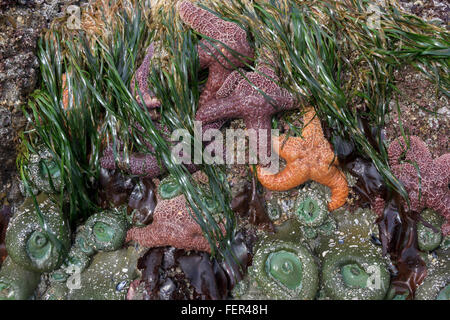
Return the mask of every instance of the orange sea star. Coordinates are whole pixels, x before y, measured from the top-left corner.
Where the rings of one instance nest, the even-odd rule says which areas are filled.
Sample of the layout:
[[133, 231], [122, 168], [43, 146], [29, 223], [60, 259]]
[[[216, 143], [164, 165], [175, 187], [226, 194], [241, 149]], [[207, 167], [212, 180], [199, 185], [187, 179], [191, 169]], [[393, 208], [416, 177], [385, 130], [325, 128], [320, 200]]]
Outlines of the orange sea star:
[[285, 135], [273, 137], [273, 143], [274, 149], [282, 158], [286, 160], [286, 167], [280, 172], [276, 174], [268, 174], [262, 166], [257, 167], [258, 178], [262, 185], [271, 190], [280, 191], [288, 190], [297, 186], [309, 180], [313, 180], [327, 186], [331, 189], [331, 200], [327, 207], [331, 211], [341, 207], [346, 201], [349, 191], [346, 178], [342, 171], [337, 167], [338, 163], [330, 144], [324, 137], [320, 122], [313, 108], [309, 108], [303, 118], [305, 126], [303, 129], [301, 137], [290, 137], [286, 139]]

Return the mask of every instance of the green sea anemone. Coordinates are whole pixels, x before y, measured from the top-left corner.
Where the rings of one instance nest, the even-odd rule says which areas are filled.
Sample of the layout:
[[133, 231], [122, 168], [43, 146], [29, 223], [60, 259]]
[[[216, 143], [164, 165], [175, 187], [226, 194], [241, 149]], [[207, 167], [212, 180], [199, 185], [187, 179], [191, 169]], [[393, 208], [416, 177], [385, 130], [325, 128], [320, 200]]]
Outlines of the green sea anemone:
[[272, 221], [274, 221], [280, 218], [282, 214], [282, 211], [280, 206], [277, 202], [276, 199], [273, 199], [268, 202], [267, 203], [267, 213], [269, 217]]
[[312, 183], [310, 187], [305, 187], [300, 193], [295, 202], [294, 209], [294, 218], [300, 223], [303, 236], [306, 240], [311, 240], [310, 246], [315, 247], [319, 241], [320, 243], [319, 235], [323, 235], [328, 236], [332, 234], [336, 228], [336, 222], [335, 222], [332, 214], [330, 214], [327, 208], [327, 204], [329, 200], [329, 192], [322, 186], [316, 183]]
[[[55, 193], [59, 192], [63, 184], [60, 164], [55, 161], [52, 154], [49, 149], [44, 146], [40, 146], [35, 153], [30, 156], [28, 164], [28, 170], [30, 178], [31, 178], [33, 193], [36, 194], [40, 191], [47, 193]], [[26, 194], [22, 183], [20, 189], [21, 187], [22, 194]]]
[[180, 186], [174, 178], [170, 175], [161, 180], [161, 181], [158, 187], [158, 192], [162, 199], [170, 199], [175, 197], [181, 194], [182, 190]]
[[323, 285], [325, 292], [331, 299], [344, 300], [380, 300], [384, 298], [389, 288], [390, 276], [385, 262], [379, 253], [374, 249], [367, 247], [359, 247], [355, 245], [333, 247], [325, 256], [323, 262], [322, 275]]
[[85, 230], [88, 242], [96, 251], [111, 251], [119, 249], [123, 245], [128, 228], [126, 214], [120, 210], [112, 210], [98, 213], [93, 215], [86, 221]]
[[27, 269], [39, 272], [49, 272], [58, 268], [62, 263], [67, 255], [70, 244], [70, 231], [68, 223], [64, 217], [64, 215], [54, 202], [49, 199], [48, 196], [43, 193], [36, 197], [43, 220], [41, 223], [34, 204], [31, 197], [27, 198], [11, 220], [6, 235], [6, 247], [9, 255], [15, 263]]
[[326, 201], [318, 197], [299, 197], [296, 202], [295, 216], [299, 220], [302, 225], [310, 227], [316, 227], [320, 225], [324, 222], [328, 215], [328, 211], [326, 205]]
[[436, 299], [437, 300], [450, 300], [450, 284], [447, 284], [439, 293]]
[[253, 265], [249, 270], [250, 277], [256, 281], [266, 295], [274, 299], [296, 299], [309, 300], [314, 299], [318, 288], [318, 268], [314, 258], [306, 248], [293, 242], [276, 239], [266, 239], [259, 245], [257, 250], [253, 259]]
[[4, 262], [0, 271], [0, 300], [24, 300], [30, 298], [35, 290], [40, 280], [40, 273], [28, 270], [14, 263], [10, 257], [7, 257]]
[[83, 225], [78, 231], [75, 238], [75, 242], [74, 246], [75, 246], [84, 253], [89, 256], [93, 255], [95, 253], [95, 249], [94, 249], [92, 244], [90, 241], [88, 233]]

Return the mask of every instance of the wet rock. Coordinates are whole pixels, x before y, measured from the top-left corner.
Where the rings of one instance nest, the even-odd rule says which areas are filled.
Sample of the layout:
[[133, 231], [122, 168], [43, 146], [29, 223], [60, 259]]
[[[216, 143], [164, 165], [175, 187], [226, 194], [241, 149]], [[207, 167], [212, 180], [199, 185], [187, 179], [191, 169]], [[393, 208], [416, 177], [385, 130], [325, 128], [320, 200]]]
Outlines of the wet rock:
[[70, 278], [60, 281], [54, 280], [41, 298], [45, 300], [124, 300], [131, 283], [136, 277], [136, 268], [138, 253], [134, 248], [130, 247], [127, 249], [122, 249], [110, 252], [100, 252], [96, 254], [88, 268], [80, 273], [75, 273]]
[[400, 135], [400, 124], [407, 134], [417, 136], [427, 144], [433, 158], [437, 157], [448, 152], [450, 148], [450, 143], [448, 138], [450, 133], [449, 100], [442, 92], [437, 92], [436, 86], [411, 67], [406, 67], [395, 74], [399, 91], [398, 100], [401, 114], [398, 113], [395, 100], [391, 100], [391, 112], [387, 120], [386, 132], [387, 144]]
[[16, 264], [8, 257], [2, 267], [0, 273], [0, 300], [24, 300], [29, 299], [32, 295], [39, 282], [40, 274], [36, 272], [30, 271]]
[[[0, 170], [0, 180], [2, 183], [0, 186], [0, 192], [4, 192], [3, 188], [9, 180], [11, 171], [14, 170], [15, 162], [15, 148], [14, 143], [15, 133], [12, 127], [12, 116], [10, 111], [4, 107], [0, 106], [0, 163], [2, 163]], [[2, 91], [0, 88], [0, 92]]]
[[14, 185], [13, 181], [17, 175], [15, 163], [17, 152], [17, 146], [19, 142], [18, 133], [24, 128], [26, 121], [20, 109], [27, 103], [28, 95], [37, 87], [39, 80], [39, 64], [36, 56], [37, 42], [42, 30], [60, 13], [66, 0], [45, 0], [41, 1], [33, 0], [0, 0], [0, 7], [0, 161], [2, 165], [0, 169], [0, 194], [4, 193], [8, 195], [8, 200], [14, 204], [19, 203], [22, 199], [14, 194], [10, 196], [10, 188]]

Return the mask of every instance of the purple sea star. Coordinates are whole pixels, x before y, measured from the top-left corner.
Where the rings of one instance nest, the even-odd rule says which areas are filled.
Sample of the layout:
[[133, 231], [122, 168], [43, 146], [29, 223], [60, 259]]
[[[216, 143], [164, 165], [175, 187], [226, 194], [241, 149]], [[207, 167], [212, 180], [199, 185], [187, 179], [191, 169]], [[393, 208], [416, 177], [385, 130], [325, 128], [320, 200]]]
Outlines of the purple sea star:
[[[389, 164], [393, 173], [404, 185], [409, 195], [411, 210], [420, 213], [426, 204], [424, 193], [425, 189], [424, 180], [426, 173], [426, 169], [432, 161], [432, 158], [427, 146], [421, 139], [415, 136], [410, 136], [409, 141], [409, 150], [402, 138], [394, 140], [389, 146], [388, 151]], [[421, 191], [422, 195], [419, 200], [419, 186], [420, 182], [422, 185]], [[419, 180], [419, 171], [422, 178], [421, 183]], [[413, 164], [416, 163], [417, 167]]]
[[429, 165], [426, 170], [425, 182], [426, 190], [426, 206], [434, 210], [442, 215], [446, 221], [442, 226], [442, 231], [444, 235], [450, 235], [450, 160], [450, 153], [447, 153], [433, 160], [432, 164]]
[[[447, 220], [442, 227], [443, 236], [450, 234], [450, 153], [445, 154], [433, 160], [426, 144], [419, 138], [415, 136], [409, 136], [409, 149], [402, 136], [391, 143], [388, 149], [389, 164], [393, 173], [404, 185], [409, 197], [411, 210], [418, 213], [422, 212], [424, 208], [429, 208], [441, 214]], [[374, 203], [374, 207], [379, 215], [383, 215], [384, 203], [378, 197]]]
[[[124, 152], [119, 152], [118, 166], [119, 168], [134, 175], [140, 175], [145, 176], [151, 178], [156, 177], [160, 175], [166, 171], [164, 167], [160, 166], [159, 165], [156, 157], [150, 153], [146, 154], [140, 153], [132, 153], [129, 158], [127, 163], [123, 153]], [[100, 164], [102, 168], [108, 169], [112, 170], [117, 168], [112, 147], [108, 147], [104, 152], [102, 157], [100, 160]]]
[[[285, 89], [278, 86], [277, 83], [279, 79], [275, 72], [270, 58], [260, 59], [255, 72], [247, 72], [245, 75], [247, 79], [240, 76], [237, 71], [230, 75], [221, 88], [217, 91], [216, 98], [209, 101], [200, 109], [197, 111], [196, 120], [208, 123], [220, 120], [225, 120], [235, 118], [242, 118], [246, 125], [247, 129], [253, 129], [257, 130], [257, 141], [259, 145], [261, 130], [266, 130], [267, 146], [266, 154], [270, 155], [270, 147], [271, 137], [270, 132], [272, 115], [279, 112], [294, 109], [298, 107], [294, 100], [293, 96]], [[261, 94], [253, 85], [264, 93], [266, 95]]]
[[[156, 108], [160, 106], [160, 101], [156, 97], [154, 93], [150, 90], [148, 82], [152, 58], [154, 54], [154, 43], [152, 42], [146, 50], [146, 54], [142, 63], [135, 73], [132, 79], [130, 86], [131, 91], [134, 96], [135, 94], [135, 99], [141, 103], [141, 99], [139, 93], [140, 92], [144, 101], [143, 105], [150, 109]], [[137, 82], [137, 86], [138, 90], [136, 90], [136, 80]]]
[[[209, 72], [207, 81], [199, 100], [199, 110], [208, 101], [214, 98], [217, 91], [222, 85], [225, 80], [236, 68], [244, 66], [244, 61], [252, 58], [254, 53], [247, 40], [246, 31], [241, 28], [235, 23], [224, 21], [208, 11], [201, 8], [197, 7], [188, 1], [183, 1], [178, 4], [178, 11], [184, 23], [196, 31], [210, 38], [217, 40], [221, 42], [212, 44], [208, 41], [203, 39], [197, 47], [198, 51], [200, 66], [203, 69], [208, 68]], [[220, 43], [226, 44], [227, 48]]]
[[[116, 163], [113, 150], [111, 146], [105, 149], [100, 160], [100, 164], [102, 168], [113, 170], [119, 168], [134, 175], [141, 175], [151, 179], [159, 176], [167, 171], [163, 163], [158, 163], [157, 157], [155, 155], [155, 150], [151, 143], [144, 140], [144, 143], [150, 152], [151, 153], [142, 153], [134, 152], [129, 155], [127, 163], [123, 152], [119, 152], [117, 164]], [[169, 130], [158, 122], [155, 123], [156, 128], [162, 135], [169, 145], [173, 145], [173, 143], [170, 139]], [[214, 123], [210, 123], [202, 126], [202, 137], [207, 129], [220, 129], [222, 123], [216, 122]], [[196, 172], [198, 168], [194, 163], [183, 163], [190, 173]], [[137, 127], [139, 131], [144, 131], [137, 123]], [[179, 155], [181, 159], [183, 155], [181, 151]], [[130, 129], [130, 133], [133, 134], [133, 133]]]

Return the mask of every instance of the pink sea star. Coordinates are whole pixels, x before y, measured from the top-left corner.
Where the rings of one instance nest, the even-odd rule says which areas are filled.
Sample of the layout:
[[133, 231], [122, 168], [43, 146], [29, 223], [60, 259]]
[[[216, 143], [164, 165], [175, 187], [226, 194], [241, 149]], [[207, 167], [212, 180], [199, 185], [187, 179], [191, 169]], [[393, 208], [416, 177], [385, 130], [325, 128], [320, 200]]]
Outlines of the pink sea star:
[[[118, 164], [119, 168], [134, 175], [142, 175], [151, 178], [157, 177], [166, 171], [165, 167], [160, 164], [154, 154], [155, 150], [152, 144], [144, 140], [144, 142], [150, 153], [140, 153], [134, 152], [130, 154], [127, 162], [123, 151], [119, 152], [117, 164], [114, 155], [113, 148], [110, 146], [105, 149], [102, 157], [100, 160], [101, 167], [107, 169], [116, 169]], [[159, 122], [155, 123], [156, 128], [163, 136], [166, 141], [169, 141], [168, 131], [167, 127], [162, 126]], [[138, 133], [144, 130], [139, 124], [136, 124]], [[123, 143], [119, 140], [119, 149], [123, 148]], [[133, 130], [131, 128], [129, 133], [133, 134]]]
[[[199, 99], [199, 110], [206, 101], [212, 99], [225, 80], [236, 67], [243, 66], [247, 58], [253, 58], [253, 51], [246, 39], [246, 32], [236, 24], [222, 20], [213, 14], [203, 9], [197, 7], [188, 1], [184, 1], [178, 4], [178, 9], [181, 19], [190, 27], [206, 36], [224, 43], [213, 45], [204, 39], [197, 47], [199, 56], [200, 67], [209, 69], [208, 79]], [[139, 102], [150, 110], [160, 107], [160, 102], [149, 87], [148, 79], [152, 60], [155, 49], [153, 42], [147, 48], [144, 60], [136, 72], [131, 82], [131, 91]], [[134, 153], [130, 155], [128, 164], [126, 163], [122, 151], [119, 155], [119, 166], [126, 169], [133, 174], [145, 175], [149, 177], [155, 177], [165, 172], [165, 168], [159, 165], [156, 157], [152, 154], [140, 154]], [[116, 169], [116, 163], [112, 149], [108, 148], [101, 159], [101, 167], [109, 169]], [[225, 121], [221, 120], [203, 125], [202, 129], [203, 133], [209, 129], [219, 129]], [[187, 165], [191, 172], [196, 170], [195, 165]], [[147, 143], [149, 149], [152, 153], [154, 148]], [[158, 119], [158, 115], [152, 114], [152, 119]], [[139, 90], [144, 101], [141, 102]], [[136, 81], [138, 90], [136, 90]]]
[[[442, 231], [444, 235], [450, 234], [450, 153], [445, 154], [433, 160], [426, 144], [419, 138], [415, 136], [409, 136], [409, 149], [402, 136], [391, 143], [388, 149], [389, 164], [393, 173], [404, 185], [409, 197], [411, 210], [418, 213], [422, 212], [424, 208], [430, 208], [441, 214], [447, 220], [442, 227]], [[374, 206], [378, 214], [382, 215], [384, 206], [379, 198], [375, 202]]]
[[[103, 152], [103, 154], [99, 161], [102, 168], [113, 170], [119, 168], [134, 175], [141, 175], [151, 179], [159, 176], [167, 171], [163, 163], [159, 163], [157, 158], [155, 155], [155, 149], [151, 143], [144, 140], [145, 145], [149, 151], [149, 153], [142, 153], [134, 152], [130, 154], [127, 162], [123, 152], [119, 152], [117, 163], [115, 159], [113, 150], [111, 146], [107, 147]], [[174, 144], [170, 139], [169, 131], [167, 127], [163, 126], [157, 121], [155, 124], [156, 129], [162, 134], [162, 136], [170, 146]], [[202, 126], [202, 135], [209, 129], [220, 129], [221, 124], [217, 122]], [[190, 173], [197, 172], [198, 168], [194, 163], [183, 163]], [[145, 130], [138, 124], [136, 124], [138, 131], [142, 131]], [[179, 157], [183, 158], [183, 153], [180, 151]], [[121, 147], [119, 149], [123, 147], [123, 143], [119, 142]], [[132, 129], [129, 133], [133, 134]]]
[[[190, 215], [190, 208], [183, 194], [170, 199], [162, 199], [157, 192], [157, 204], [153, 214], [153, 222], [149, 225], [143, 228], [133, 228], [128, 231], [126, 241], [136, 241], [142, 246], [151, 248], [155, 247], [172, 246], [179, 249], [210, 252], [211, 248], [209, 243], [203, 235], [201, 227]], [[194, 179], [202, 179], [202, 172], [199, 171], [193, 175]]]
[[[156, 177], [160, 175], [166, 171], [165, 168], [159, 165], [156, 157], [152, 154], [136, 153], [132, 153], [129, 157], [128, 162], [126, 162], [122, 151], [119, 154], [118, 166], [123, 170], [129, 172], [134, 175], [142, 175], [151, 178]], [[116, 163], [114, 156], [113, 149], [110, 147], [105, 150], [101, 159], [100, 160], [100, 164], [102, 168], [108, 169], [112, 170], [117, 168]]]

